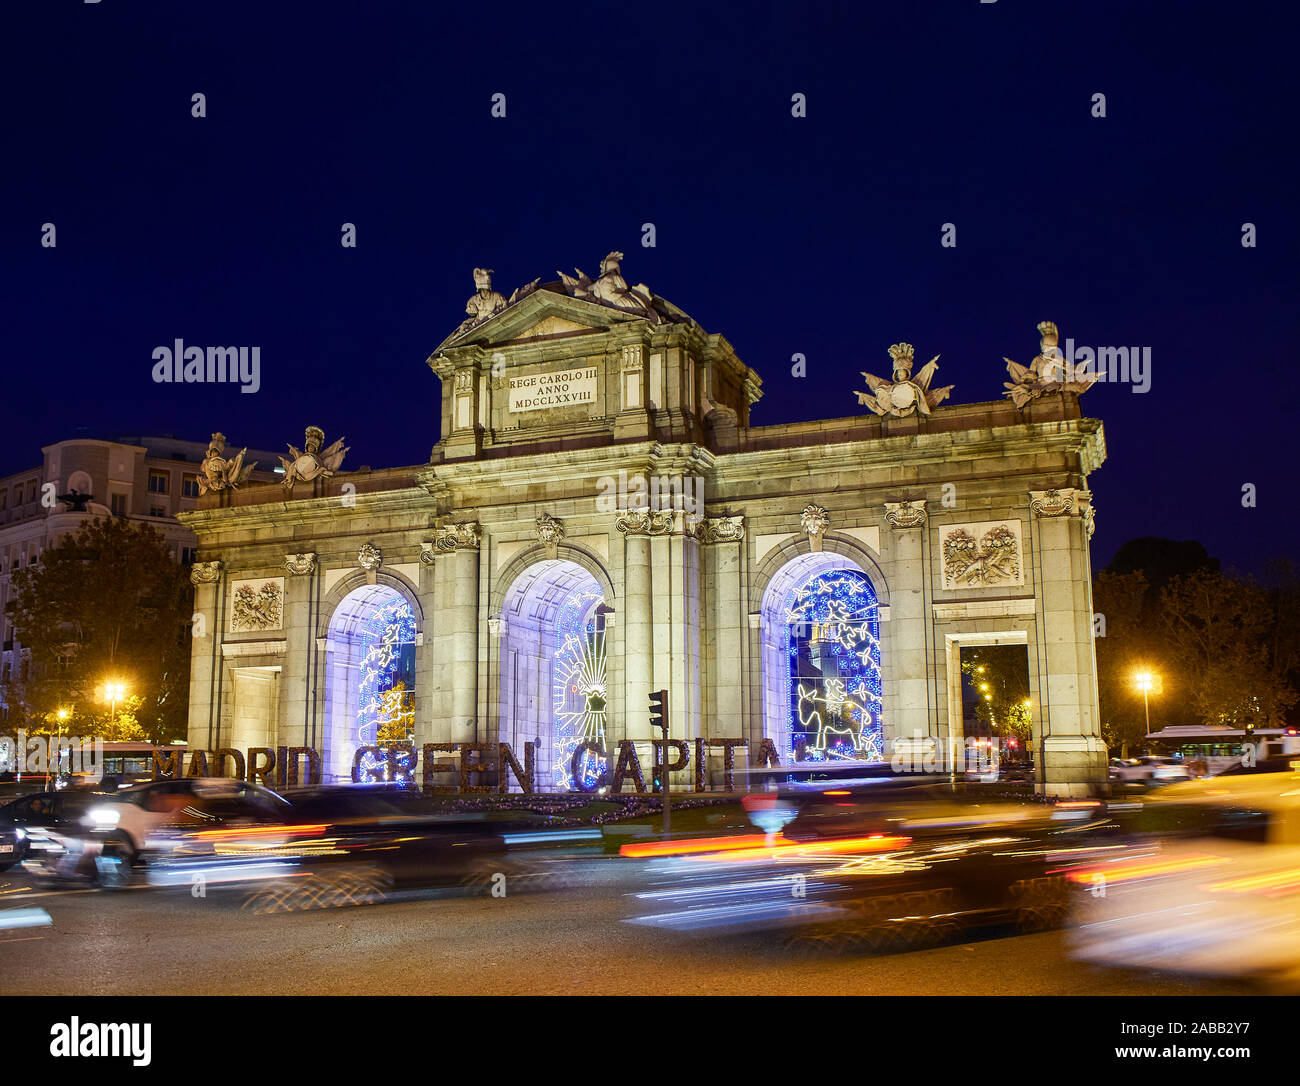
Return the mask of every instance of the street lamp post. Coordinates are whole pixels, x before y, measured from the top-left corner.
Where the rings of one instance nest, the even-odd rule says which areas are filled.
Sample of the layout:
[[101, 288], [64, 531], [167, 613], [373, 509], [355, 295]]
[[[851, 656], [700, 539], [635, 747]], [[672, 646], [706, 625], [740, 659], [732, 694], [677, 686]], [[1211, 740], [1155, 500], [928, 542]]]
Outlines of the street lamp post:
[[1142, 672], [1135, 675], [1135, 682], [1138, 689], [1142, 691], [1144, 699], [1144, 716], [1146, 728], [1146, 735], [1150, 736], [1149, 705], [1149, 695], [1155, 684], [1155, 678], [1152, 673]]
[[124, 684], [118, 681], [109, 681], [104, 684], [104, 698], [111, 702], [109, 729], [115, 728], [116, 704], [124, 695]]

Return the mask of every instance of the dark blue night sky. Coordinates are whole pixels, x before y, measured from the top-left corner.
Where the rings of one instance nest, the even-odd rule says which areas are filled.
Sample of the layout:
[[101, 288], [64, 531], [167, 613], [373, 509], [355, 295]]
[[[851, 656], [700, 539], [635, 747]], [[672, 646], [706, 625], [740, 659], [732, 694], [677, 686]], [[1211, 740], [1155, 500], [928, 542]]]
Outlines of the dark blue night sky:
[[[1106, 424], [1110, 460], [1092, 480], [1099, 515], [1093, 560], [1103, 565], [1124, 540], [1146, 534], [1199, 539], [1227, 563], [1258, 570], [1269, 556], [1291, 552], [1300, 332], [1294, 154], [1297, 66], [1283, 6], [1207, 3], [954, 2], [724, 5], [134, 2], [6, 4], [0, 223], [4, 303], [3, 474], [38, 463], [41, 445], [81, 433], [172, 433], [202, 441], [218, 427], [240, 444], [277, 449], [313, 422], [353, 447], [345, 467], [424, 463], [438, 435], [439, 384], [423, 361], [462, 318], [474, 265], [491, 266], [500, 291], [577, 266], [594, 275], [607, 250], [624, 250], [623, 270], [728, 339], [766, 382], [755, 425], [856, 414], [860, 370], [888, 373], [888, 345], [907, 339], [963, 403], [1001, 397], [1005, 355], [1026, 364], [1037, 351], [1036, 322], [1052, 318], [1077, 344], [1151, 347], [1151, 391], [1099, 384], [1082, 403]], [[152, 350], [179, 337], [189, 344], [262, 346], [262, 390], [152, 383]], [[340, 247], [341, 223], [357, 224], [358, 248]], [[192, 93], [207, 94], [207, 118], [190, 117]], [[57, 248], [40, 247], [43, 222], [56, 223]], [[957, 248], [940, 247], [943, 223], [957, 225]], [[791, 117], [793, 93], [807, 94], [807, 118]], [[489, 116], [495, 92], [507, 95], [506, 119]], [[640, 247], [644, 222], [656, 224], [657, 248]], [[1258, 508], [1241, 507], [1245, 482], [1258, 486]], [[1258, 247], [1242, 248], [1244, 222], [1257, 224]], [[1089, 115], [1094, 92], [1106, 94], [1106, 118]], [[807, 356], [807, 377], [790, 376], [793, 353]]]

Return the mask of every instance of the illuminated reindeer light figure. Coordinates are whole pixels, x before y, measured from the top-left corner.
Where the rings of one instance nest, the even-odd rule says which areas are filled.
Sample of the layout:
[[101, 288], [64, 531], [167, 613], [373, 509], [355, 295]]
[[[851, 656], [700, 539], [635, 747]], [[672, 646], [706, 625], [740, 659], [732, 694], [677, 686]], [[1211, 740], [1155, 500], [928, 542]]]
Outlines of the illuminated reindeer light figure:
[[791, 712], [792, 737], [817, 760], [839, 758], [882, 759], [883, 735], [879, 724], [881, 703], [879, 684], [880, 647], [876, 630], [875, 596], [866, 577], [857, 571], [840, 569], [821, 572], [804, 583], [788, 606]]
[[[827, 734], [850, 737], [855, 753], [866, 750], [861, 732], [864, 721], [869, 718], [866, 708], [850, 697], [842, 678], [825, 679], [825, 694], [819, 697], [815, 687], [807, 688], [801, 682], [798, 686], [799, 702], [799, 719], [804, 728], [810, 731], [816, 726], [817, 734], [813, 749], [826, 752], [828, 746]], [[825, 713], [815, 707], [820, 703], [824, 707]], [[805, 705], [810, 711], [805, 713]], [[837, 727], [837, 722], [844, 726]]]

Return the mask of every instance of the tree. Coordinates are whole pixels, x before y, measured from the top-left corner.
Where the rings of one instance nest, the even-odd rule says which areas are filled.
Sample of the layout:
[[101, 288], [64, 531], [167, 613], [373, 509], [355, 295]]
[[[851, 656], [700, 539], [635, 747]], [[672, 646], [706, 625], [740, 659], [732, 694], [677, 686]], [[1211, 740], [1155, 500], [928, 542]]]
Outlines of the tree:
[[1210, 556], [1203, 545], [1194, 541], [1177, 541], [1155, 537], [1146, 537], [1128, 541], [1119, 548], [1106, 570], [1114, 574], [1142, 573], [1148, 586], [1147, 603], [1154, 604], [1160, 592], [1173, 578], [1188, 575], [1202, 569], [1216, 571], [1220, 568], [1219, 560]]
[[986, 727], [990, 735], [1006, 739], [1017, 738], [1024, 750], [1024, 745], [1032, 736], [1032, 712], [1029, 704], [1029, 687], [1026, 649], [1022, 646], [981, 646], [962, 653], [961, 668], [977, 698], [975, 713], [976, 720]]
[[1252, 579], [1204, 569], [1172, 579], [1160, 594], [1161, 622], [1177, 677], [1189, 691], [1196, 716], [1206, 724], [1234, 727], [1282, 725], [1286, 711], [1298, 700], [1284, 673], [1284, 661], [1295, 649], [1286, 643], [1285, 627], [1279, 626], [1269, 594]]
[[114, 729], [128, 732], [132, 722], [157, 743], [167, 741], [185, 734], [190, 652], [188, 634], [192, 612], [192, 589], [185, 569], [173, 562], [156, 531], [118, 518], [102, 517], [86, 522], [75, 536], [69, 535], [44, 552], [38, 565], [14, 572], [13, 596], [6, 610], [23, 644], [31, 650], [31, 677], [14, 692], [27, 721], [40, 722], [64, 706], [95, 727], [108, 728], [111, 707], [96, 691], [110, 677], [123, 683], [129, 696], [118, 701]]
[[[1131, 749], [1144, 746], [1147, 726], [1142, 697], [1136, 691], [1134, 675], [1146, 669], [1160, 674], [1166, 667], [1158, 644], [1150, 632], [1147, 578], [1141, 571], [1118, 573], [1108, 569], [1096, 575], [1093, 586], [1093, 608], [1099, 620], [1094, 641], [1097, 663], [1098, 691], [1102, 738], [1109, 749], [1119, 749], [1122, 757], [1128, 757]], [[1166, 706], [1158, 705], [1157, 717]]]

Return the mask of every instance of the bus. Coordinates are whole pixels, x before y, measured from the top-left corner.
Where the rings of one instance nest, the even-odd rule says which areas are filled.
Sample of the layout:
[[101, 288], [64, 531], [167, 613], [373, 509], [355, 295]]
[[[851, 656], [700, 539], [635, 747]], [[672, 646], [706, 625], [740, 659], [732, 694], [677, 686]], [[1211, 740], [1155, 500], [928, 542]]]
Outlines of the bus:
[[1165, 728], [1146, 735], [1155, 752], [1180, 758], [1193, 776], [1214, 776], [1235, 765], [1241, 765], [1245, 743], [1255, 745], [1254, 761], [1291, 755], [1300, 756], [1300, 735], [1296, 728], [1256, 729], [1252, 732], [1204, 725], [1184, 725]]

